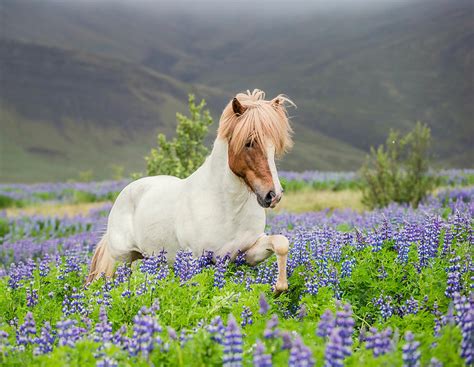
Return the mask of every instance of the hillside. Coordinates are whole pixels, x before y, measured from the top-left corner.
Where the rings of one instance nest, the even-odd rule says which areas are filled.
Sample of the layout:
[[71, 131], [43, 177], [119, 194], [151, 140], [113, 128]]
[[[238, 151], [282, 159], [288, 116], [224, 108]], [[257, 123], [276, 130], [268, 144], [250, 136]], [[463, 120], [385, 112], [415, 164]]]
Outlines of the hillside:
[[[188, 93], [194, 93], [200, 98], [205, 98], [214, 112], [219, 111], [232, 96], [228, 93], [200, 85], [186, 84], [139, 65], [102, 56], [4, 39], [0, 44], [1, 63], [0, 68], [2, 90], [1, 95], [0, 119], [2, 131], [0, 177], [2, 181], [44, 181], [77, 178], [80, 171], [93, 170], [95, 178], [109, 178], [115, 165], [125, 166], [126, 172], [143, 171], [143, 157], [155, 143], [157, 131], [172, 135], [175, 129], [175, 112], [187, 112], [186, 102]], [[295, 126], [299, 135], [306, 135], [306, 144], [303, 140], [285, 162], [284, 168], [296, 169], [302, 165], [310, 168], [314, 164], [327, 169], [334, 165], [340, 165], [346, 169], [354, 168], [360, 163], [361, 153], [347, 145], [313, 131], [303, 132], [304, 127]], [[215, 124], [208, 142], [210, 144], [216, 128]], [[317, 156], [317, 160], [308, 159]], [[216, 120], [219, 113], [214, 113]], [[310, 142], [321, 142], [316, 145]]]
[[[21, 60], [10, 75], [12, 87], [2, 94], [5, 109], [22, 121], [42, 120], [59, 134], [65, 115], [75, 121], [74, 126], [87, 126], [103, 130], [116, 129], [143, 147], [141, 157], [153, 142], [151, 131], [161, 130], [171, 133], [175, 111], [184, 111], [187, 91], [194, 90], [201, 97], [208, 98], [214, 117], [218, 116], [223, 104], [237, 91], [258, 87], [267, 91], [269, 95], [284, 92], [296, 102], [298, 109], [290, 111], [294, 118], [296, 144], [294, 153], [282, 162], [283, 167], [293, 169], [356, 169], [369, 147], [383, 142], [390, 127], [406, 131], [418, 120], [429, 123], [435, 140], [434, 154], [438, 163], [445, 166], [470, 167], [474, 164], [474, 125], [472, 120], [474, 93], [473, 7], [470, 1], [419, 0], [406, 3], [396, 2], [363, 10], [339, 8], [315, 9], [292, 16], [261, 14], [244, 10], [240, 17], [207, 15], [205, 10], [193, 13], [137, 4], [134, 8], [123, 3], [93, 2], [22, 2], [5, 0], [2, 10], [2, 36], [6, 43], [18, 40], [34, 47], [50, 50], [48, 57], [72, 60], [73, 73], [65, 66], [62, 74], [49, 75], [48, 93], [40, 93], [41, 79], [49, 68], [37, 69], [32, 57], [25, 53], [32, 69], [28, 71]], [[25, 74], [39, 83], [35, 93], [17, 91], [16, 78]], [[82, 80], [71, 95], [63, 86]], [[85, 76], [82, 66], [91, 64], [86, 69], [92, 73]], [[142, 141], [137, 131], [146, 132]], [[242, 28], [241, 17], [246, 19], [246, 26]]]

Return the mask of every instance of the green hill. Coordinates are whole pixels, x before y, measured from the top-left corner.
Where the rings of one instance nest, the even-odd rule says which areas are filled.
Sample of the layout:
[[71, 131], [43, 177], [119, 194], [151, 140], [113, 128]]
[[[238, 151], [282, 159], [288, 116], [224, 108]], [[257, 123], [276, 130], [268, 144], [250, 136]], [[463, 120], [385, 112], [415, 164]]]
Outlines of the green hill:
[[[406, 131], [419, 119], [433, 128], [435, 160], [445, 166], [472, 167], [474, 160], [473, 136], [474, 60], [472, 21], [472, 3], [466, 0], [444, 1], [440, 0], [382, 3], [365, 9], [340, 7], [314, 8], [294, 15], [262, 14], [244, 9], [238, 18], [229, 13], [211, 16], [205, 12], [175, 11], [152, 5], [100, 2], [23, 2], [4, 0], [2, 10], [2, 41], [0, 50], [2, 74], [2, 132], [4, 157], [16, 157], [4, 160], [0, 179], [36, 180], [39, 173], [15, 169], [15, 160], [21, 158], [33, 167], [44, 165], [51, 179], [62, 179], [90, 166], [102, 177], [109, 175], [110, 170], [100, 168], [123, 162], [128, 170], [138, 170], [143, 163], [141, 158], [153, 143], [156, 130], [173, 133], [176, 111], [185, 111], [186, 94], [191, 91], [207, 99], [214, 116], [218, 116], [225, 102], [237, 91], [258, 87], [267, 91], [269, 95], [285, 92], [299, 107], [291, 112], [295, 126], [295, 151], [282, 162], [282, 167], [292, 169], [356, 169], [370, 146], [383, 142], [390, 128]], [[49, 132], [41, 144], [33, 136], [28, 144], [15, 142], [20, 133], [14, 133], [7, 121], [15, 121], [14, 128], [31, 131], [20, 126], [46, 126]], [[119, 145], [105, 139], [99, 155], [88, 149], [95, 159], [73, 152], [82, 150], [83, 140], [100, 139], [108, 134], [121, 136]], [[64, 161], [64, 169], [57, 170], [47, 165], [53, 156]], [[50, 151], [68, 141], [56, 154]]]

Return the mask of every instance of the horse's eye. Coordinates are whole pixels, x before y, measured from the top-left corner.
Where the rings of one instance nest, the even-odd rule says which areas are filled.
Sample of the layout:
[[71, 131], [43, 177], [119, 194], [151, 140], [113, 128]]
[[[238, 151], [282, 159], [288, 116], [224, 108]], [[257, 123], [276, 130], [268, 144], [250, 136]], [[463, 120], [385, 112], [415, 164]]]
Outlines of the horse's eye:
[[253, 142], [252, 141], [248, 141], [245, 145], [246, 148], [250, 148], [253, 147]]

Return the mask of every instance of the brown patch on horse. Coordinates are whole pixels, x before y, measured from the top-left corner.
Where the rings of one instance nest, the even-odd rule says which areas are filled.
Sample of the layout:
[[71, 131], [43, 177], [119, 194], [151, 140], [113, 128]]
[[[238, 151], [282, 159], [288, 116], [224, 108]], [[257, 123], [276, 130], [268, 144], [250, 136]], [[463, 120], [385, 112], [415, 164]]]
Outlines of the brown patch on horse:
[[244, 148], [237, 152], [233, 151], [230, 147], [228, 154], [229, 166], [233, 173], [244, 180], [249, 189], [262, 198], [264, 198], [268, 192], [275, 190], [272, 175], [268, 163], [264, 148], [256, 141], [252, 142], [248, 141]]

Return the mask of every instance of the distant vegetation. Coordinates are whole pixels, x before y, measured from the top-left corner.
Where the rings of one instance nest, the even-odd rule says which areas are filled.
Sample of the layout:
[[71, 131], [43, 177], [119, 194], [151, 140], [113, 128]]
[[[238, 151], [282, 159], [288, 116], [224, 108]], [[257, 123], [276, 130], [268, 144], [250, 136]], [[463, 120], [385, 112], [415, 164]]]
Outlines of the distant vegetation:
[[381, 145], [376, 149], [372, 148], [371, 153], [360, 172], [363, 182], [363, 201], [369, 208], [384, 207], [392, 202], [408, 203], [415, 207], [425, 198], [434, 186], [432, 178], [428, 175], [429, 165], [429, 152], [431, 141], [430, 128], [418, 122], [412, 131], [402, 137], [399, 132], [391, 130], [385, 145]]
[[160, 133], [157, 138], [157, 147], [152, 149], [149, 155], [145, 158], [147, 166], [147, 176], [162, 175], [170, 175], [182, 178], [189, 176], [202, 165], [208, 153], [208, 149], [204, 143], [204, 141], [208, 133], [208, 128], [213, 121], [208, 109], [204, 110], [206, 103], [203, 99], [198, 106], [195, 103], [195, 95], [189, 94], [189, 117], [179, 113], [176, 114], [177, 120], [176, 137], [169, 141], [164, 134]]

